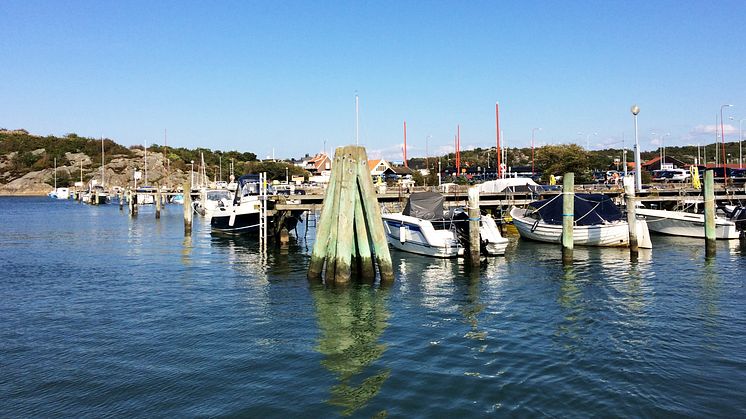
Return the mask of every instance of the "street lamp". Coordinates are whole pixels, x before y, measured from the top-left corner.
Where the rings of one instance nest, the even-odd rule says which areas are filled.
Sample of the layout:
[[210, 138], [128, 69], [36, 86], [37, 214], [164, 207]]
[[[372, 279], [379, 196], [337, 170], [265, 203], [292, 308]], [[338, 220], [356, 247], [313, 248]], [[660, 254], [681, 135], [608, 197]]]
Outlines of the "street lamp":
[[[730, 104], [721, 105], [720, 110], [721, 135], [722, 145], [722, 152], [724, 158], [725, 156], [725, 139], [724, 135], [723, 114], [723, 108], [727, 107], [731, 107], [734, 105]], [[727, 164], [723, 164], [724, 183], [727, 184]]]
[[532, 177], [533, 177], [535, 173], [534, 155], [534, 143], [535, 131], [539, 130], [540, 132], [543, 128], [532, 128], [531, 132], [532, 136], [531, 138], [532, 158], [531, 156], [532, 164]]
[[640, 192], [642, 188], [641, 179], [640, 154], [638, 132], [637, 116], [641, 109], [636, 105], [631, 106], [631, 112], [633, 115], [635, 130], [635, 180], [636, 188], [637, 192]]

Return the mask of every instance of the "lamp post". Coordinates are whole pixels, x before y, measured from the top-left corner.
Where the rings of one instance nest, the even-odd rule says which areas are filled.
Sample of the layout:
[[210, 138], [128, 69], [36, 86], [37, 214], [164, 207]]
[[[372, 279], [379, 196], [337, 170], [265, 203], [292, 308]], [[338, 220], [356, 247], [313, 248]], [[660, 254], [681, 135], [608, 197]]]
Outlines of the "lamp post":
[[532, 177], [533, 177], [535, 173], [535, 169], [534, 156], [535, 156], [534, 149], [534, 143], [535, 131], [539, 130], [540, 132], [542, 128], [532, 128], [531, 133], [532, 134], [531, 138], [532, 158], [531, 156], [532, 164]]
[[642, 188], [641, 179], [640, 154], [638, 132], [637, 116], [640, 112], [640, 108], [636, 105], [631, 106], [631, 112], [633, 115], [635, 130], [635, 151], [634, 155], [635, 159], [635, 179], [636, 191], [640, 192]]
[[[734, 106], [730, 104], [721, 105], [720, 110], [721, 137], [722, 143], [722, 151], [723, 159], [725, 159], [725, 139], [724, 135], [723, 112], [723, 108], [728, 107]], [[727, 184], [727, 164], [723, 164], [724, 183]]]

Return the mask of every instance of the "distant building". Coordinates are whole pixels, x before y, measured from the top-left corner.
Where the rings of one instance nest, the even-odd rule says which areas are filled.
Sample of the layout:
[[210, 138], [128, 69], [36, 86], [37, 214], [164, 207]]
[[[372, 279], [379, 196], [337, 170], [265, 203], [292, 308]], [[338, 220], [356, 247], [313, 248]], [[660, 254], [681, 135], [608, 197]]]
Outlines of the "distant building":
[[651, 172], [655, 170], [660, 170], [666, 168], [662, 166], [667, 166], [670, 168], [683, 168], [689, 166], [685, 163], [673, 157], [669, 156], [665, 156], [665, 161], [661, 162], [660, 156], [658, 156], [641, 164], [643, 170]]
[[384, 174], [387, 170], [391, 171], [391, 165], [386, 160], [380, 159], [375, 160], [369, 160], [368, 165], [370, 172], [371, 176], [379, 176]]
[[319, 153], [314, 156], [305, 162], [303, 168], [309, 172], [313, 176], [323, 175], [321, 173], [330, 171], [332, 167], [332, 163], [330, 157], [325, 153]]

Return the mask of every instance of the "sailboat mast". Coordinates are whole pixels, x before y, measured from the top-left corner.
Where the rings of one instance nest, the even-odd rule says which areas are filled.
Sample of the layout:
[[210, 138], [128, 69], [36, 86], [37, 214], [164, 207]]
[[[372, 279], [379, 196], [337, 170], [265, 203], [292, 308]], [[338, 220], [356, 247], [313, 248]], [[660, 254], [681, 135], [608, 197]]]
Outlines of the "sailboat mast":
[[404, 144], [403, 153], [404, 163], [404, 167], [408, 167], [407, 158], [407, 134], [406, 121], [404, 121]]
[[499, 118], [499, 105], [496, 101], [495, 111], [496, 117], [496, 147], [497, 167], [496, 178], [502, 178], [501, 155], [500, 141]]
[[101, 157], [102, 155], [101, 173], [102, 179], [101, 186], [104, 187], [105, 182], [104, 178], [105, 174], [105, 164], [104, 145], [104, 141], [102, 136], [101, 138]]
[[148, 179], [147, 174], [147, 140], [144, 140], [144, 181], [143, 185], [147, 185], [148, 184], [147, 179]]
[[356, 115], [356, 132], [355, 136], [356, 140], [356, 145], [359, 145], [359, 97], [356, 93], [355, 97]]
[[57, 173], [56, 156], [54, 159], [54, 186], [56, 192], [57, 186]]

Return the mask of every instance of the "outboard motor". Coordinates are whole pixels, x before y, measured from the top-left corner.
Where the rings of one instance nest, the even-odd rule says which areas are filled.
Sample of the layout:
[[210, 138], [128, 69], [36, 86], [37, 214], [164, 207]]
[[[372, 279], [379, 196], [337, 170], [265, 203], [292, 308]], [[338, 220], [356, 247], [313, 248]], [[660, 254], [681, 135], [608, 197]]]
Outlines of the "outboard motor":
[[733, 212], [731, 216], [731, 220], [736, 224], [736, 229], [740, 231], [744, 231], [746, 226], [746, 208], [742, 206], [738, 206]]

